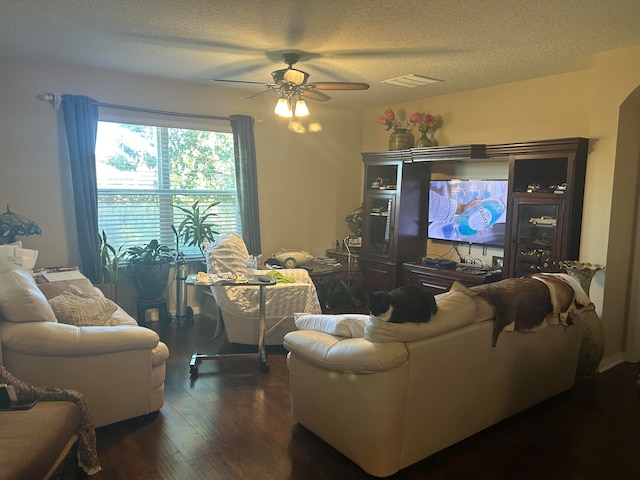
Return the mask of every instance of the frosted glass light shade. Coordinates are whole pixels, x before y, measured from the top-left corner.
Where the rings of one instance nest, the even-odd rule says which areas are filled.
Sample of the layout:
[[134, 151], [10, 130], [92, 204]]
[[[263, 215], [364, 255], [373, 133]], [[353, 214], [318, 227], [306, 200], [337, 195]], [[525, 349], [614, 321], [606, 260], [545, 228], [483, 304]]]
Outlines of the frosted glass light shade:
[[280, 98], [279, 98], [276, 105], [274, 109], [274, 112], [278, 115], [282, 117], [290, 117], [292, 116], [292, 112], [289, 106], [289, 104], [286, 98], [282, 97]]
[[295, 108], [295, 116], [300, 117], [308, 116], [309, 114], [309, 110], [307, 106], [305, 101], [301, 99], [300, 99], [296, 101]]

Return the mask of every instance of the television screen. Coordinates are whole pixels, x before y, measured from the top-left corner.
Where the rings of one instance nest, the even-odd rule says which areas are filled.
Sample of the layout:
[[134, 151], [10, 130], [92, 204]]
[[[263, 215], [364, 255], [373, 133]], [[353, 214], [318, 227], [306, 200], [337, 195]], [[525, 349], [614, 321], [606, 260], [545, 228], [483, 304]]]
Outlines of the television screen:
[[464, 180], [452, 179], [450, 180], [434, 180], [430, 181], [429, 204], [428, 235], [430, 239], [442, 240], [504, 247], [506, 212], [508, 189], [508, 180]]

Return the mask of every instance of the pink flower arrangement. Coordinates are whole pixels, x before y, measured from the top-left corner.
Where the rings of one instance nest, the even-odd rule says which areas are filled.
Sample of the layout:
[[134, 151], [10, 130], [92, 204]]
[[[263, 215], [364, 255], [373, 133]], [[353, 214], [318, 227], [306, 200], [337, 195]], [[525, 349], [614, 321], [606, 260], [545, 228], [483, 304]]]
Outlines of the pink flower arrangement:
[[393, 129], [406, 128], [408, 127], [408, 123], [399, 121], [396, 117], [394, 112], [391, 108], [387, 108], [382, 116], [378, 116], [377, 121], [378, 124], [385, 125], [387, 130]]
[[416, 112], [410, 116], [410, 122], [418, 125], [418, 129], [422, 132], [426, 132], [431, 128], [435, 126], [436, 120], [434, 116], [430, 114], [427, 114], [423, 112]]

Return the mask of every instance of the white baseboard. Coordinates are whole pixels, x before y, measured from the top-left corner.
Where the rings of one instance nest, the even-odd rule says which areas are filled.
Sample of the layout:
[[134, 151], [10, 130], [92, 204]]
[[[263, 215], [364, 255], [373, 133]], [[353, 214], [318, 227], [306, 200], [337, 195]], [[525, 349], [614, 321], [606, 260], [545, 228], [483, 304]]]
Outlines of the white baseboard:
[[600, 363], [597, 369], [597, 372], [601, 373], [620, 364], [625, 362], [624, 355], [621, 351], [603, 359]]

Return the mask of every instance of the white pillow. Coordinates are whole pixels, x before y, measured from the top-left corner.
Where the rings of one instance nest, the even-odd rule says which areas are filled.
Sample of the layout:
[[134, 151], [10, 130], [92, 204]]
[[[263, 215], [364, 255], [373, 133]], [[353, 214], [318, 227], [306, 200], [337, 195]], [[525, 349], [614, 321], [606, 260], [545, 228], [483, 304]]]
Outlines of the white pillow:
[[355, 338], [364, 336], [365, 325], [369, 319], [369, 315], [359, 314], [344, 314], [338, 315], [316, 314], [294, 313], [294, 321], [298, 330], [315, 330], [338, 336]]
[[49, 302], [59, 322], [80, 326], [87, 326], [104, 325], [118, 308], [116, 304], [102, 295], [96, 292], [91, 293], [83, 290], [74, 285], [70, 285], [68, 290], [49, 300]]
[[56, 322], [56, 318], [44, 295], [39, 289], [31, 274], [22, 268], [13, 264], [2, 264], [0, 268], [0, 313], [6, 320], [14, 322], [38, 322], [45, 321]]

